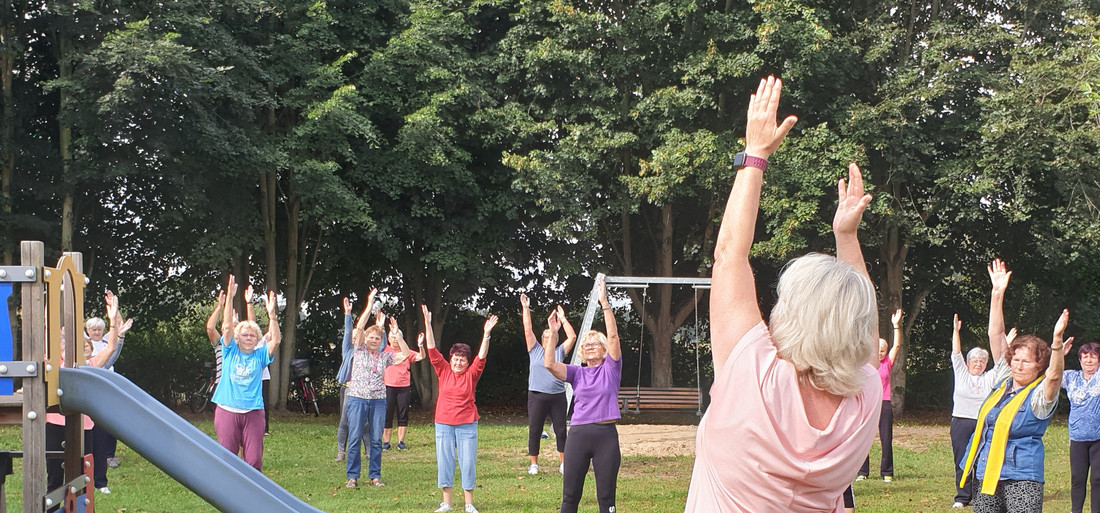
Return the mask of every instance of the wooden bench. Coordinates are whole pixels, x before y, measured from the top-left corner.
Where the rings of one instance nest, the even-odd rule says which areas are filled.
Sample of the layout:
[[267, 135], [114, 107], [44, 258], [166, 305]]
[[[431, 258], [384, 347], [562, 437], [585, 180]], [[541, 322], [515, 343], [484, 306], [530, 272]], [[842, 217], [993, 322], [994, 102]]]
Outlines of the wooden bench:
[[699, 390], [695, 388], [662, 388], [644, 387], [640, 388], [630, 387], [619, 388], [618, 396], [622, 412], [626, 413], [632, 409], [636, 414], [642, 410], [687, 411], [699, 411], [700, 405], [700, 399]]

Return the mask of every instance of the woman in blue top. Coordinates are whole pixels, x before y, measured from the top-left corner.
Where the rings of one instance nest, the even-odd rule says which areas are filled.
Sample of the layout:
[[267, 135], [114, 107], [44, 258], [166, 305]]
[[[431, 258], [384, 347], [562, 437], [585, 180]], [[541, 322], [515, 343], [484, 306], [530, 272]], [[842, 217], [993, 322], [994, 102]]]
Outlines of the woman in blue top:
[[[1057, 403], [1064, 365], [1063, 338], [1069, 316], [1069, 311], [1064, 309], [1056, 324], [1050, 347], [1037, 335], [1020, 335], [1008, 346], [1007, 353], [1010, 365], [1010, 377], [999, 382], [980, 408], [974, 433], [961, 466], [964, 472], [960, 483], [965, 481], [970, 472], [975, 473], [974, 485], [977, 489], [971, 504], [975, 513], [1007, 512], [1011, 513], [1042, 512], [1045, 452], [1042, 439]], [[1010, 273], [999, 260], [990, 273], [993, 286], [991, 297], [988, 334], [992, 348], [995, 341], [1005, 340], [1003, 313], [1003, 300]]]
[[[566, 425], [567, 401], [564, 382], [551, 374], [544, 365], [544, 350], [542, 345], [547, 343], [551, 335], [551, 329], [544, 330], [540, 341], [535, 337], [530, 312], [530, 303], [525, 294], [521, 294], [522, 318], [526, 344], [529, 355], [529, 383], [528, 402], [529, 424], [528, 452], [530, 463], [527, 471], [531, 476], [539, 473], [538, 459], [543, 426], [547, 416], [550, 416], [556, 439], [556, 444], [559, 456], [559, 471], [564, 472], [564, 454], [567, 438]], [[556, 309], [551, 311], [548, 324], [554, 319], [565, 329], [566, 339], [562, 345], [555, 350], [554, 361], [562, 362], [573, 346], [576, 336], [574, 329], [566, 319], [563, 308], [559, 305]]]
[[[265, 298], [265, 305], [268, 316], [268, 334], [262, 334], [257, 323], [250, 321], [236, 322], [232, 305], [237, 286], [234, 278], [230, 275], [222, 323], [223, 363], [223, 375], [218, 384], [212, 400], [216, 404], [214, 424], [218, 442], [234, 454], [243, 453], [243, 460], [258, 470], [262, 470], [263, 438], [265, 420], [261, 386], [261, 377], [264, 368], [271, 363], [281, 341], [279, 327], [275, 313], [276, 303], [274, 291], [269, 291]], [[266, 346], [260, 346], [261, 339], [268, 339]]]
[[[1100, 364], [1100, 343], [1090, 342], [1081, 346], [1078, 352], [1081, 370], [1065, 370], [1062, 387], [1066, 389], [1070, 405], [1069, 423], [1071, 486], [1071, 505], [1073, 513], [1082, 513], [1086, 491], [1086, 482], [1091, 467], [1092, 475], [1090, 482], [1092, 491], [1090, 508], [1093, 513], [1100, 513], [1100, 477], [1096, 474], [1100, 466], [1100, 378], [1095, 374]], [[1071, 347], [1072, 337], [1066, 341], [1066, 353]]]

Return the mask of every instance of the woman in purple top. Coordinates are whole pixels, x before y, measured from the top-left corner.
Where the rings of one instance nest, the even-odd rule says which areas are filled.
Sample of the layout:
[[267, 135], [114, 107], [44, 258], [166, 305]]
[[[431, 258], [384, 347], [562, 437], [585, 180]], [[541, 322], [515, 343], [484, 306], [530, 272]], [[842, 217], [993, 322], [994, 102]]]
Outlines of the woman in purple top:
[[544, 364], [552, 375], [571, 384], [574, 392], [574, 409], [565, 449], [562, 504], [560, 509], [562, 513], [577, 512], [590, 460], [596, 481], [598, 509], [599, 513], [614, 513], [617, 477], [621, 461], [621, 454], [615, 422], [620, 418], [618, 396], [622, 367], [620, 342], [613, 312], [606, 296], [606, 287], [602, 279], [598, 281], [599, 299], [604, 315], [606, 335], [591, 330], [580, 339], [580, 350], [586, 366], [566, 365], [554, 359], [558, 331], [562, 321], [556, 314], [549, 318], [551, 335], [546, 342]]

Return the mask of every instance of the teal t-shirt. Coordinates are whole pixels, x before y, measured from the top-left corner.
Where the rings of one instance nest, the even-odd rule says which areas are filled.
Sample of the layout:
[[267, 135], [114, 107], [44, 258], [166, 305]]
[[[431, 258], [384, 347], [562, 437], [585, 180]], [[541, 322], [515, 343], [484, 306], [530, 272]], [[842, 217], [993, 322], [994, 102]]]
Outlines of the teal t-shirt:
[[259, 346], [249, 353], [243, 353], [232, 338], [228, 344], [223, 346], [223, 371], [212, 400], [219, 405], [246, 410], [254, 410], [263, 409], [262, 386], [262, 372], [273, 360], [266, 346]]

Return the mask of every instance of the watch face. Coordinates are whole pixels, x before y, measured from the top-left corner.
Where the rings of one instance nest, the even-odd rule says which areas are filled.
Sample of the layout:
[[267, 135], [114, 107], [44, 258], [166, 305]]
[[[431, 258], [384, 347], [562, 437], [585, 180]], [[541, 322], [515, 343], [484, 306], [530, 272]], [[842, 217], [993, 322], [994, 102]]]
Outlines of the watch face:
[[746, 155], [744, 152], [740, 152], [735, 155], [733, 165], [736, 168], [745, 167], [745, 159]]

